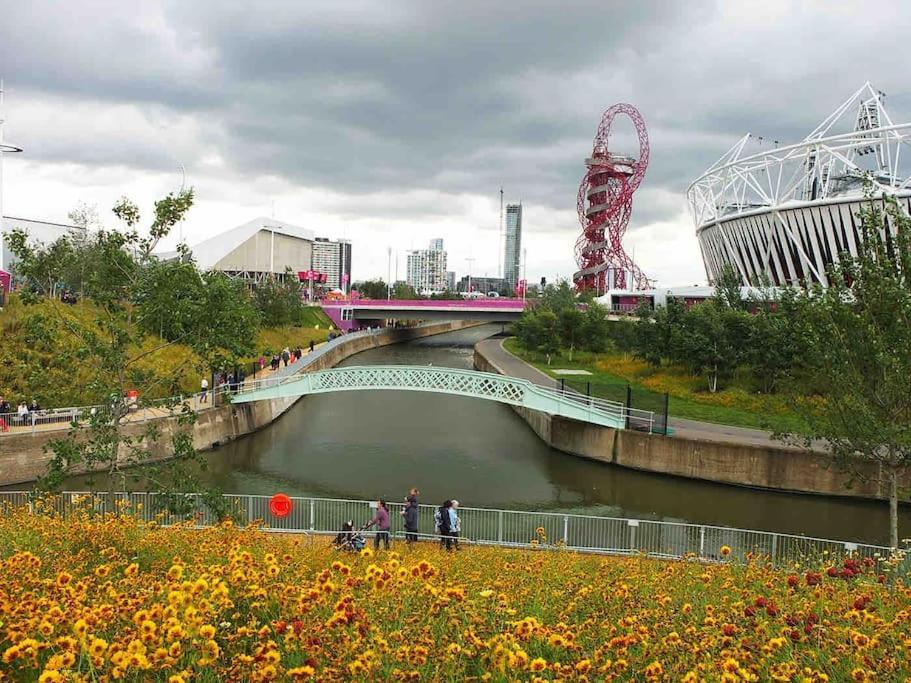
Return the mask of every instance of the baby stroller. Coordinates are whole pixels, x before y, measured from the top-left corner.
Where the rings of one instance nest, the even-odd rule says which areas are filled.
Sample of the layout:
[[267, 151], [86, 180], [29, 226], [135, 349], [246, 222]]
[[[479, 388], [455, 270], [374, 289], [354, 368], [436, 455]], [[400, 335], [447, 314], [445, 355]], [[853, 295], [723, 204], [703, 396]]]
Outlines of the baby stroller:
[[366, 545], [366, 540], [360, 532], [366, 527], [356, 530], [354, 528], [353, 520], [349, 520], [342, 525], [342, 529], [333, 540], [334, 549], [355, 552], [360, 552]]

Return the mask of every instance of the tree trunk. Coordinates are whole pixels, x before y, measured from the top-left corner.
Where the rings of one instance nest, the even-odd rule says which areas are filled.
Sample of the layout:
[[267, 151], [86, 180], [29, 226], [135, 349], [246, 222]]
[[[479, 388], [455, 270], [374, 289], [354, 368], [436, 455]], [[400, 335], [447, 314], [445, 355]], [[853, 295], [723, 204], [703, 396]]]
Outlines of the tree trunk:
[[898, 471], [893, 468], [890, 472], [890, 486], [889, 499], [890, 521], [890, 545], [893, 550], [897, 550], [898, 546]]

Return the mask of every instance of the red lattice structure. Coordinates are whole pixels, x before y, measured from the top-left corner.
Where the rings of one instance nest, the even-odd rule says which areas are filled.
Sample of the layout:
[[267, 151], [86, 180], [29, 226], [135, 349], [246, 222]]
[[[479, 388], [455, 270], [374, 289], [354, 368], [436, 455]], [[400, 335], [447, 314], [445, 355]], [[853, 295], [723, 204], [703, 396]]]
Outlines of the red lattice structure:
[[[577, 291], [593, 289], [601, 293], [612, 287], [619, 289], [647, 289], [651, 283], [623, 249], [622, 240], [630, 219], [632, 210], [632, 196], [644, 177], [649, 158], [649, 144], [645, 122], [636, 108], [629, 104], [621, 103], [612, 106], [604, 112], [593, 143], [593, 153], [586, 161], [587, 170], [580, 184], [577, 200], [577, 210], [583, 230], [575, 245], [576, 261], [579, 269], [573, 277]], [[610, 153], [608, 144], [612, 125], [617, 114], [625, 114], [634, 124], [638, 136], [639, 152], [636, 158]]]

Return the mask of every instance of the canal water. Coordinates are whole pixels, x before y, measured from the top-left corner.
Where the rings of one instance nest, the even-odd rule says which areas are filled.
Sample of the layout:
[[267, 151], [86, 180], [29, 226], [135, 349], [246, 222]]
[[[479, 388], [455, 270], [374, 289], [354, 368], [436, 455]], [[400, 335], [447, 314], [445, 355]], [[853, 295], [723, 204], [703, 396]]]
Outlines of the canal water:
[[[204, 478], [227, 493], [308, 495], [340, 498], [401, 500], [413, 485], [421, 490], [421, 502], [434, 503], [455, 497], [464, 506], [568, 512], [712, 524], [875, 543], [887, 543], [887, 504], [772, 492], [714, 484], [633, 471], [564, 454], [545, 445], [509, 406], [489, 401], [441, 394], [395, 391], [351, 391], [302, 398], [272, 426], [208, 453]], [[500, 331], [498, 325], [487, 325], [363, 352], [346, 360], [342, 365], [430, 365], [472, 369], [473, 344]], [[911, 524], [911, 511], [903, 508], [901, 524], [906, 530]], [[67, 488], [85, 487], [85, 478], [73, 478]]]

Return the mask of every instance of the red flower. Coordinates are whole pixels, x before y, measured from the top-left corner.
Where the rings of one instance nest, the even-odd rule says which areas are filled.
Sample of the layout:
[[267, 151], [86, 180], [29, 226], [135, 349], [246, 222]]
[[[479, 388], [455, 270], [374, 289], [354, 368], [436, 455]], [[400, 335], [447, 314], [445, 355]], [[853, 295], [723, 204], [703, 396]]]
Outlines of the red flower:
[[756, 612], [755, 608], [752, 606], [748, 606], [744, 609], [744, 613], [746, 617], [754, 617]]
[[280, 634], [284, 634], [287, 629], [288, 625], [286, 621], [281, 620], [276, 622], [275, 622], [274, 626], [276, 633]]
[[839, 572], [837, 568], [833, 567], [829, 567], [827, 571], [827, 575], [834, 578], [839, 576]]
[[799, 577], [792, 574], [787, 577], [787, 583], [789, 587], [794, 588], [799, 584]]
[[813, 572], [807, 572], [805, 578], [806, 578], [806, 582], [808, 586], [814, 586], [818, 584], [821, 580], [821, 575], [817, 573]]
[[[734, 625], [730, 624], [724, 624], [722, 631], [725, 636], [732, 637], [735, 633], [736, 630]], [[752, 616], [751, 614], [746, 616]]]
[[766, 607], [766, 611], [768, 615], [774, 617], [778, 615], [778, 611], [776, 606], [772, 603], [769, 603]]

